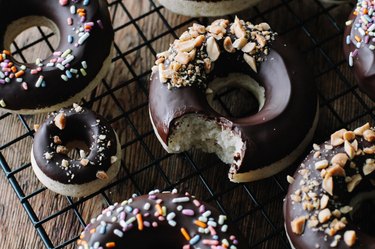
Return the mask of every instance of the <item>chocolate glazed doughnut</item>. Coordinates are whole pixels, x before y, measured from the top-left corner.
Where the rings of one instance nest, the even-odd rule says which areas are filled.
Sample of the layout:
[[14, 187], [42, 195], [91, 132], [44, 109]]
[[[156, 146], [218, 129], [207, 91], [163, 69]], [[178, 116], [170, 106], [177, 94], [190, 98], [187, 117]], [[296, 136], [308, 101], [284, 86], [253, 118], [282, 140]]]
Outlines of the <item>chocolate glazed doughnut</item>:
[[[107, 121], [101, 116], [85, 108], [74, 104], [73, 108], [67, 109], [63, 109], [56, 113], [52, 113], [48, 118], [40, 127], [36, 133], [31, 151], [31, 161], [34, 172], [40, 181], [49, 189], [60, 194], [76, 197], [86, 196], [98, 190], [106, 185], [117, 175], [120, 166], [121, 148], [116, 134]], [[77, 147], [80, 148], [79, 155], [79, 159], [71, 158], [68, 154], [69, 150]]]
[[[0, 8], [4, 10], [0, 18], [0, 106], [10, 112], [29, 114], [41, 112], [54, 111], [78, 101], [95, 87], [105, 75], [110, 65], [110, 54], [113, 37], [113, 32], [107, 7], [106, 2], [101, 0], [82, 1], [76, 0], [47, 1], [29, 0], [19, 0], [15, 1], [0, 1]], [[44, 60], [37, 59], [35, 63], [23, 63], [16, 61], [9, 51], [10, 46], [16, 36], [24, 30], [33, 26], [46, 26], [55, 32], [60, 41], [55, 52]]]
[[352, 67], [360, 89], [373, 100], [375, 100], [375, 55], [374, 57], [375, 42], [374, 38], [375, 34], [375, 21], [371, 18], [375, 7], [371, 1], [365, 0], [358, 0], [357, 5], [349, 16], [344, 33], [343, 49], [346, 58], [350, 67]]
[[[277, 173], [292, 163], [304, 150], [312, 138], [318, 120], [318, 111], [316, 89], [295, 51], [272, 32], [268, 24], [264, 23], [256, 25], [236, 19], [234, 23], [221, 19], [206, 27], [196, 24], [175, 41], [169, 50], [159, 54], [151, 77], [149, 99], [149, 111], [154, 130], [164, 148], [170, 153], [178, 153], [189, 149], [194, 146], [208, 152], [217, 154], [222, 161], [230, 165], [229, 179], [234, 182], [242, 182], [258, 180]], [[259, 103], [259, 110], [256, 114], [241, 118], [234, 118], [221, 115], [211, 108], [210, 104], [216, 90], [229, 85], [242, 87], [253, 93]]]
[[82, 233], [78, 241], [79, 249], [96, 248], [143, 249], [156, 248], [179, 249], [191, 249], [195, 248], [206, 249], [216, 248], [217, 249], [243, 249], [248, 248], [245, 241], [232, 226], [227, 224], [227, 217], [221, 214], [215, 209], [188, 194], [177, 194], [176, 190], [171, 193], [160, 193], [156, 190], [146, 195], [135, 197], [121, 203], [117, 203], [104, 210], [97, 218], [93, 218]]
[[284, 201], [284, 214], [286, 231], [293, 248], [301, 249], [308, 248], [315, 248], [326, 249], [334, 247], [341, 248], [362, 248], [375, 249], [375, 232], [374, 228], [375, 220], [374, 210], [375, 206], [375, 133], [368, 123], [352, 131], [342, 129], [332, 134], [330, 140], [320, 145], [314, 144], [314, 150], [308, 155], [294, 175], [294, 177], [287, 177], [290, 184], [288, 193]]

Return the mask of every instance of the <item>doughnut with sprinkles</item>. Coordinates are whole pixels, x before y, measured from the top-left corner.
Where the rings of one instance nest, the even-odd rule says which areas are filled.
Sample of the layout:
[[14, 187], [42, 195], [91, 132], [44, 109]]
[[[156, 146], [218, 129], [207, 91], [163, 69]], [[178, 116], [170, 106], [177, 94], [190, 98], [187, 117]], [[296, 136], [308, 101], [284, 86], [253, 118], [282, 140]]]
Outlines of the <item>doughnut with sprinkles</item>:
[[[82, 97], [87, 95], [100, 81], [105, 76], [110, 64], [110, 53], [114, 34], [111, 25], [107, 4], [101, 0], [82, 1], [78, 0], [56, 0], [50, 1], [21, 0], [17, 1], [1, 1], [0, 8], [4, 10], [0, 17], [0, 107], [11, 112], [27, 114], [54, 111], [79, 101]], [[34, 26], [48, 26], [60, 40], [56, 49], [51, 55], [44, 59], [37, 58], [34, 63], [24, 63], [17, 61], [9, 51], [10, 45], [21, 31]]]
[[161, 193], [157, 190], [153, 190], [148, 195], [136, 196], [120, 203], [117, 203], [107, 208], [97, 217], [93, 218], [82, 233], [78, 241], [79, 249], [100, 248], [143, 249], [153, 248], [186, 249], [200, 248], [201, 249], [244, 249], [248, 247], [243, 239], [233, 227], [227, 223], [227, 217], [220, 214], [217, 210], [198, 200], [194, 196], [187, 194], [178, 194], [176, 190]]
[[375, 5], [373, 0], [358, 0], [357, 3], [347, 21], [344, 33], [343, 46], [344, 53], [349, 65], [353, 71], [361, 91], [368, 95], [373, 100], [375, 100], [375, 58], [374, 54], [375, 46]]

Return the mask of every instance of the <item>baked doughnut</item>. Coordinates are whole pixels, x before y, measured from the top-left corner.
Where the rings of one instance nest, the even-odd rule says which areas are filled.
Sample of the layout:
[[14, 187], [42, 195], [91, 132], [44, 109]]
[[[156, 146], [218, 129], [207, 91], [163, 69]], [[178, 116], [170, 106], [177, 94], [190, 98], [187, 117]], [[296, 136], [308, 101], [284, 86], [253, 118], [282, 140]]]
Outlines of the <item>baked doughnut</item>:
[[[52, 113], [36, 132], [31, 152], [31, 159], [32, 167], [37, 177], [46, 187], [55, 192], [64, 195], [79, 197], [88, 195], [107, 185], [117, 174], [120, 166], [121, 148], [119, 141], [115, 132], [107, 121], [101, 116], [89, 110], [78, 105], [74, 104], [73, 108], [67, 109], [62, 109], [58, 112]], [[78, 160], [68, 155], [70, 149], [80, 147]]]
[[284, 202], [284, 214], [286, 231], [293, 248], [330, 248], [334, 247], [341, 248], [375, 248], [375, 231], [373, 226], [375, 222], [374, 210], [375, 206], [375, 133], [368, 123], [352, 131], [342, 129], [332, 134], [330, 140], [320, 145], [314, 144], [314, 150], [308, 155], [294, 175], [294, 177], [289, 176], [288, 180], [291, 184]]
[[192, 16], [196, 17], [201, 16], [221, 16], [230, 14], [238, 12], [246, 9], [256, 4], [261, 0], [159, 0], [160, 3], [168, 9], [176, 13], [188, 16]]
[[[81, 1], [73, 0], [57, 0], [49, 1], [27, 0], [17, 0], [13, 1], [1, 1], [0, 8], [4, 10], [0, 17], [0, 107], [11, 112], [26, 114], [54, 111], [77, 102], [95, 88], [95, 87], [105, 75], [110, 65], [110, 53], [114, 34], [112, 28], [106, 2], [102, 0]], [[10, 45], [21, 31], [34, 26], [48, 26], [57, 36], [60, 41], [55, 52], [43, 60], [38, 59], [33, 63], [22, 63], [16, 60], [9, 52]]]
[[[318, 113], [317, 96], [315, 86], [295, 51], [272, 31], [266, 22], [256, 25], [237, 19], [232, 23], [222, 19], [214, 21], [208, 28], [196, 23], [171, 45], [168, 51], [159, 54], [150, 80], [149, 107], [150, 118], [156, 134], [164, 148], [170, 153], [178, 153], [194, 147], [210, 153], [216, 153], [221, 160], [230, 165], [229, 179], [234, 182], [242, 182], [253, 181], [274, 175], [292, 163], [304, 150], [312, 138], [317, 123]], [[259, 102], [259, 112], [240, 118], [235, 118], [221, 115], [213, 109], [211, 104], [216, 92], [226, 86], [239, 87], [252, 93]]]
[[93, 218], [82, 233], [78, 241], [79, 249], [94, 248], [116, 248], [139, 249], [157, 248], [190, 249], [194, 248], [207, 249], [213, 248], [220, 249], [236, 249], [247, 248], [246, 243], [239, 235], [234, 235], [238, 232], [227, 224], [227, 217], [220, 214], [217, 210], [187, 194], [177, 194], [176, 190], [171, 193], [160, 193], [156, 190], [146, 195], [135, 197], [121, 203], [117, 203], [107, 208], [97, 218]]
[[375, 59], [374, 52], [375, 46], [374, 41], [375, 31], [375, 22], [371, 17], [371, 13], [373, 13], [375, 7], [371, 1], [367, 0], [359, 0], [356, 6], [350, 15], [346, 24], [344, 35], [343, 47], [344, 53], [350, 67], [352, 68], [360, 89], [373, 100], [375, 100]]

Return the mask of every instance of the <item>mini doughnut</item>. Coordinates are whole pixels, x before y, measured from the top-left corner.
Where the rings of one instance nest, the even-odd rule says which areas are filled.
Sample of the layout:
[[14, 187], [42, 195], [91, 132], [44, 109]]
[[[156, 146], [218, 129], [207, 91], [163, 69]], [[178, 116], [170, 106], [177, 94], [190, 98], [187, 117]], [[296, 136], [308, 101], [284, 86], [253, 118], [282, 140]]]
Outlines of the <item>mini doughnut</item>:
[[375, 100], [375, 58], [374, 54], [375, 44], [375, 22], [368, 13], [373, 13], [375, 9], [372, 1], [366, 0], [358, 0], [354, 9], [349, 16], [344, 33], [343, 50], [349, 65], [353, 70], [355, 76], [359, 86], [359, 89], [369, 96], [373, 100]]
[[97, 218], [93, 218], [82, 233], [78, 241], [79, 249], [94, 248], [111, 248], [142, 249], [157, 248], [180, 249], [191, 249], [195, 248], [206, 249], [235, 249], [248, 248], [247, 244], [237, 233], [236, 229], [227, 224], [227, 217], [220, 214], [217, 210], [198, 200], [193, 196], [186, 194], [177, 194], [176, 190], [171, 193], [160, 193], [156, 190], [146, 195], [132, 198], [119, 204], [117, 203], [107, 208]]
[[342, 129], [332, 134], [330, 140], [320, 145], [314, 144], [314, 149], [305, 159], [293, 177], [288, 176], [288, 180], [291, 184], [284, 202], [284, 214], [286, 231], [292, 247], [297, 249], [314, 248], [326, 249], [334, 247], [341, 248], [375, 248], [375, 232], [374, 228], [375, 220], [375, 133], [368, 123], [352, 131]]
[[[95, 192], [105, 186], [117, 175], [120, 166], [121, 148], [116, 134], [107, 121], [99, 115], [89, 110], [78, 105], [74, 104], [73, 108], [67, 109], [62, 109], [58, 112], [50, 114], [46, 121], [37, 129], [31, 151], [31, 159], [32, 167], [37, 177], [46, 187], [55, 192], [64, 195], [76, 197], [85, 196]], [[79, 153], [79, 159], [71, 158], [68, 154], [71, 148], [80, 148]]]
[[[274, 175], [295, 161], [311, 141], [318, 119], [318, 110], [316, 88], [298, 55], [293, 49], [273, 32], [267, 22], [256, 25], [235, 18], [234, 24], [222, 19], [214, 21], [208, 28], [196, 23], [170, 46], [168, 51], [159, 54], [151, 76], [149, 98], [149, 114], [156, 134], [164, 148], [170, 153], [178, 153], [194, 147], [210, 153], [216, 153], [221, 160], [230, 165], [229, 179], [234, 182], [242, 182], [253, 181]], [[216, 112], [211, 106], [215, 93], [226, 86], [239, 87], [252, 92], [259, 102], [259, 109], [257, 113], [240, 118], [224, 116]]]
[[201, 16], [221, 16], [230, 14], [238, 12], [246, 9], [256, 4], [261, 0], [159, 0], [160, 3], [168, 9], [176, 13], [188, 16], [192, 16], [196, 17]]
[[[88, 95], [96, 86], [105, 75], [108, 70], [110, 64], [112, 40], [114, 35], [106, 2], [102, 0], [81, 1], [77, 0], [57, 0], [49, 1], [27, 0], [17, 0], [15, 1], [1, 1], [0, 7], [3, 11], [0, 18], [0, 107], [10, 112], [26, 114], [55, 111], [79, 101], [84, 96]], [[43, 60], [37, 58], [35, 63], [22, 63], [16, 60], [9, 52], [10, 46], [16, 37], [24, 30], [34, 26], [47, 26], [55, 33], [59, 40], [58, 46], [55, 52]]]

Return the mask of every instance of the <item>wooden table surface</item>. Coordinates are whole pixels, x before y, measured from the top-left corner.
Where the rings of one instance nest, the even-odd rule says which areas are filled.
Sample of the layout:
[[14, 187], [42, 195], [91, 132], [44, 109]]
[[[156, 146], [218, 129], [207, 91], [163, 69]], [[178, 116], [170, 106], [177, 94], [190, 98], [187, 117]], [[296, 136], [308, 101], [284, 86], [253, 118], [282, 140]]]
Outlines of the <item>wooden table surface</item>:
[[[191, 23], [189, 18], [176, 15], [164, 9], [147, 13], [155, 8], [150, 0], [125, 0], [111, 4], [110, 10], [114, 20], [116, 49], [111, 69], [104, 81], [95, 91], [95, 96], [100, 96], [92, 100], [92, 109], [108, 118], [119, 135], [123, 149], [122, 167], [114, 185], [100, 194], [83, 200], [67, 198], [45, 190], [34, 175], [29, 165], [33, 131], [27, 130], [21, 121], [32, 127], [36, 123], [41, 123], [46, 115], [25, 116], [5, 115], [0, 120], [0, 151], [11, 170], [22, 169], [13, 175], [27, 198], [24, 203], [29, 203], [54, 246], [75, 238], [83, 228], [81, 222], [88, 222], [91, 216], [98, 214], [103, 207], [107, 206], [107, 201], [114, 202], [127, 198], [134, 192], [145, 193], [155, 188], [163, 189], [173, 187], [196, 194], [198, 198], [204, 199], [224, 210], [249, 240], [249, 244], [264, 248], [280, 248], [285, 245], [285, 238], [281, 233], [283, 229], [282, 202], [287, 184], [285, 178], [287, 173], [292, 173], [295, 166], [275, 177], [254, 183], [241, 185], [230, 183], [226, 177], [227, 168], [216, 157], [193, 150], [185, 155], [168, 155], [162, 148], [153, 134], [147, 111], [147, 92], [149, 72], [154, 60], [153, 52], [166, 50], [173, 38], [169, 31], [172, 26], [178, 35]], [[341, 45], [342, 37], [341, 33], [345, 20], [353, 5], [347, 4], [339, 6], [333, 5], [324, 6], [314, 0], [263, 0], [258, 7], [242, 12], [238, 16], [258, 22], [267, 20], [276, 31], [288, 37], [301, 52], [301, 56], [306, 58], [319, 90], [321, 104], [320, 121], [315, 140], [319, 143], [334, 130], [342, 126], [353, 128], [367, 121], [373, 121], [374, 103], [359, 91], [353, 77], [343, 57]], [[0, 173], [0, 248], [46, 248], [5, 175]], [[48, 52], [44, 43], [22, 52], [31, 61], [38, 56], [46, 56]], [[41, 36], [37, 30], [33, 29], [26, 35], [21, 36], [17, 41], [20, 48]], [[12, 142], [17, 137], [21, 137], [20, 141]], [[75, 248], [72, 243], [65, 248]], [[51, 37], [52, 44], [58, 43]], [[261, 243], [266, 235], [268, 240]], [[79, 213], [83, 219], [76, 218]], [[162, 17], [167, 21], [168, 25], [164, 23]], [[207, 18], [199, 21], [208, 22]], [[152, 40], [145, 44], [145, 39]], [[233, 104], [239, 108], [238, 102]]]

